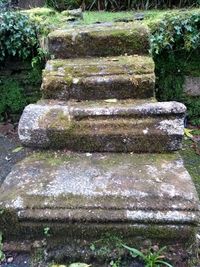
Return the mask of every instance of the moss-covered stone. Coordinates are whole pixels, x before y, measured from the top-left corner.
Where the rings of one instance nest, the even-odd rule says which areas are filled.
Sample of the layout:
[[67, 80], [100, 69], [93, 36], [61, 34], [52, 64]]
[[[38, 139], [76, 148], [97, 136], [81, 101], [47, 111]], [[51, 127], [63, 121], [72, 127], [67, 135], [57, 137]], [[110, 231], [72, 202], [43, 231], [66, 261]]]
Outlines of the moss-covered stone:
[[35, 105], [31, 105], [26, 108], [19, 124], [19, 130], [20, 138], [25, 145], [36, 147], [66, 148], [72, 150], [94, 152], [92, 151], [107, 152], [157, 152], [178, 150], [180, 148], [183, 135], [185, 106], [177, 102], [166, 103], [146, 102], [142, 101], [122, 100], [111, 102], [107, 101], [69, 102], [68, 104], [57, 102], [53, 104], [46, 102]]
[[55, 31], [49, 34], [48, 39], [48, 48], [49, 52], [57, 58], [71, 58], [76, 57], [99, 56], [113, 56], [126, 54], [130, 55], [135, 54], [148, 54], [149, 50], [149, 33], [148, 29], [143, 25], [139, 23], [117, 23], [113, 24], [106, 24], [74, 27], [66, 30], [61, 30]]
[[41, 239], [45, 237], [44, 228], [49, 227], [49, 234], [55, 246], [63, 239], [73, 243], [76, 238], [80, 243], [84, 240], [91, 242], [102, 238], [105, 233], [116, 235], [120, 232], [122, 238], [128, 242], [136, 238], [144, 241], [145, 239], [158, 240], [165, 242], [173, 242], [175, 237], [178, 243], [184, 244], [194, 238], [198, 220], [198, 198], [190, 177], [184, 167], [179, 155], [175, 153], [164, 154], [162, 158], [157, 154], [95, 154], [89, 155], [66, 152], [62, 151], [58, 152], [45, 152], [35, 153], [17, 165], [6, 179], [0, 190], [0, 206], [4, 212], [0, 218], [0, 224], [6, 239], [13, 238], [23, 239], [24, 238]]
[[119, 99], [136, 98], [138, 99], [152, 97], [154, 96], [154, 85], [155, 81], [154, 68], [154, 64], [152, 58], [147, 56], [120, 56], [118, 57], [93, 58], [66, 60], [54, 60], [48, 61], [45, 71], [43, 73], [43, 85], [42, 83], [43, 98], [50, 98], [62, 100], [74, 99], [83, 100], [100, 99], [115, 98]]

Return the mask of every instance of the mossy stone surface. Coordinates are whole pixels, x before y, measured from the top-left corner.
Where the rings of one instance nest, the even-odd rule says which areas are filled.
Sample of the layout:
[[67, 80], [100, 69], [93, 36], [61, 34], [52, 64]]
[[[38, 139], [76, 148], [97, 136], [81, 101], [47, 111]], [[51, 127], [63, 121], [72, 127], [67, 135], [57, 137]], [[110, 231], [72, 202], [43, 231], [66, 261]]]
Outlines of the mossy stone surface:
[[19, 136], [24, 145], [43, 148], [65, 148], [74, 151], [101, 152], [155, 152], [172, 151], [180, 149], [183, 135], [184, 123], [185, 106], [178, 102], [158, 103], [151, 100], [150, 102], [127, 100], [122, 100], [111, 102], [104, 101], [70, 102], [66, 103], [58, 102], [44, 101], [34, 105], [29, 105], [25, 110], [21, 118], [19, 125]]
[[67, 58], [97, 56], [114, 56], [128, 54], [128, 55], [137, 54], [148, 54], [150, 46], [149, 41], [149, 32], [148, 28], [140, 23], [104, 23], [106, 24], [73, 27], [65, 30], [59, 30], [52, 32], [48, 35], [48, 51], [56, 58]]
[[[43, 229], [48, 226], [53, 238], [59, 238], [66, 234], [68, 239], [80, 238], [93, 239], [98, 238], [106, 231], [115, 234], [119, 231], [126, 237], [142, 236], [147, 238], [172, 240], [177, 235], [180, 242], [184, 241], [195, 229], [198, 223], [198, 197], [190, 176], [184, 167], [181, 158], [177, 153], [163, 154], [161, 158], [159, 154], [127, 154], [119, 153], [113, 154], [107, 153], [101, 154], [67, 153], [63, 151], [51, 152], [45, 152], [35, 153], [16, 165], [5, 181], [0, 190], [0, 206], [3, 212], [0, 218], [1, 227], [7, 236], [25, 236], [35, 238], [42, 237]], [[186, 235], [182, 237], [181, 232], [182, 230]]]
[[48, 61], [45, 69], [43, 73], [43, 82], [42, 86], [43, 98], [65, 100], [72, 99], [85, 100], [104, 99], [115, 98], [120, 99], [135, 98], [140, 99], [154, 96], [154, 87], [155, 83], [154, 66], [152, 58], [147, 56], [121, 56], [117, 57], [93, 58], [60, 60], [60, 59]]

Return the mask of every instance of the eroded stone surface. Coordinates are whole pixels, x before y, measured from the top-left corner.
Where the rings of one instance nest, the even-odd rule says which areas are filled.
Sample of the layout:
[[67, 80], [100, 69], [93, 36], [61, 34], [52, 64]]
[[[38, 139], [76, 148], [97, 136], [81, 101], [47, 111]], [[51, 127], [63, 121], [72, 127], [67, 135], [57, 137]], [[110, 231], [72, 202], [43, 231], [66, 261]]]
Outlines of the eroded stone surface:
[[200, 77], [194, 77], [186, 76], [185, 78], [185, 82], [183, 86], [184, 92], [189, 96], [200, 96]]
[[95, 102], [68, 102], [68, 104], [60, 102], [42, 102], [37, 104], [33, 104], [26, 107], [19, 123], [19, 135], [20, 139], [24, 145], [36, 147], [66, 148], [72, 150], [78, 151], [125, 152], [156, 152], [176, 150], [180, 148], [183, 135], [185, 107], [183, 104], [175, 102], [155, 102], [133, 101], [129, 100], [125, 101], [116, 101], [110, 103], [105, 101]]
[[119, 99], [134, 98], [146, 98], [154, 96], [154, 86], [155, 82], [154, 65], [152, 58], [147, 56], [120, 56], [118, 57], [92, 58], [63, 60], [54, 60], [48, 61], [43, 76], [43, 82], [42, 86], [43, 94], [43, 98], [47, 98], [65, 100], [71, 99], [86, 100], [102, 99], [115, 98]]
[[[21, 223], [26, 230], [28, 222], [35, 222], [31, 225], [33, 232], [38, 223], [46, 224], [56, 222], [65, 224], [61, 227], [73, 228], [73, 224], [70, 226], [66, 222], [80, 223], [80, 227], [84, 227], [88, 228], [90, 224], [98, 223], [100, 228], [106, 222], [106, 227], [112, 224], [114, 229], [118, 222], [125, 224], [130, 223], [129, 227], [138, 228], [145, 226], [146, 228], [157, 227], [164, 224], [169, 225], [169, 229], [173, 225], [180, 225], [180, 228], [186, 226], [191, 228], [196, 226], [198, 222], [198, 215], [199, 207], [198, 197], [190, 176], [184, 167], [181, 157], [176, 153], [158, 155], [160, 154], [112, 154], [108, 153], [102, 154], [84, 154], [57, 152], [41, 152], [34, 154], [15, 166], [6, 179], [0, 190], [0, 207], [4, 212], [0, 219], [0, 223], [1, 227], [6, 228], [5, 221], [15, 222], [17, 224]], [[79, 225], [74, 225], [75, 229]], [[175, 227], [176, 232], [179, 227]]]
[[69, 16], [77, 18], [83, 19], [83, 13], [81, 8], [77, 8], [79, 9], [65, 10], [61, 12], [61, 13], [66, 16]]
[[149, 29], [140, 23], [133, 22], [135, 23], [105, 23], [105, 24], [73, 27], [65, 30], [58, 30], [53, 32], [48, 35], [48, 42], [47, 47], [49, 52], [56, 58], [67, 58], [95, 56], [114, 56], [128, 54], [128, 55], [137, 54], [148, 54], [150, 46], [149, 43]]

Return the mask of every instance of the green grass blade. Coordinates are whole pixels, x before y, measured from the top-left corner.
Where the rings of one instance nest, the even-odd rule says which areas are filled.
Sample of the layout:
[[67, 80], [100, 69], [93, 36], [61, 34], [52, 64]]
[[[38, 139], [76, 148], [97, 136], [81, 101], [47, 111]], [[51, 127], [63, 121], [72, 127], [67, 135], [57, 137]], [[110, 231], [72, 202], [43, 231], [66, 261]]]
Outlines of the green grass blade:
[[126, 245], [122, 244], [123, 247], [134, 254], [136, 256], [141, 257], [144, 261], [146, 259], [145, 255], [140, 251], [134, 248], [132, 248]]
[[174, 267], [172, 265], [164, 261], [159, 261], [161, 260], [157, 261], [156, 262], [156, 263], [160, 263], [160, 264], [170, 267]]

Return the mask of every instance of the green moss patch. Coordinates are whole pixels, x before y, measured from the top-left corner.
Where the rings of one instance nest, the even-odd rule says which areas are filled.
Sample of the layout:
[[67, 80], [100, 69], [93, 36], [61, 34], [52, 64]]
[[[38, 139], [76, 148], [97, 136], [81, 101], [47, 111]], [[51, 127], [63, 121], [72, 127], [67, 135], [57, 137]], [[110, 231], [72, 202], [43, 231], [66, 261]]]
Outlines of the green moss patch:
[[200, 198], [200, 156], [198, 153], [199, 150], [200, 152], [200, 145], [197, 144], [190, 140], [185, 140], [184, 142], [182, 151], [180, 152], [183, 159], [184, 159], [184, 163], [194, 182], [199, 196]]

